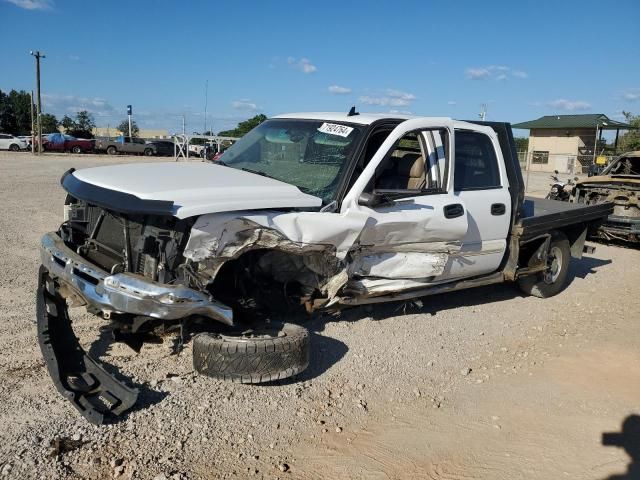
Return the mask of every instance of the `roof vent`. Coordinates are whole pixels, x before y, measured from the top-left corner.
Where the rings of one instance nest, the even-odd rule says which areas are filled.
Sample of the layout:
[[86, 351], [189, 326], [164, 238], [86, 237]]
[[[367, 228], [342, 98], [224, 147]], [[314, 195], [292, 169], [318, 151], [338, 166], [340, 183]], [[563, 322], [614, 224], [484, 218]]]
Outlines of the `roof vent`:
[[356, 107], [354, 106], [352, 106], [347, 115], [348, 117], [353, 116], [359, 115], [359, 112], [356, 111]]

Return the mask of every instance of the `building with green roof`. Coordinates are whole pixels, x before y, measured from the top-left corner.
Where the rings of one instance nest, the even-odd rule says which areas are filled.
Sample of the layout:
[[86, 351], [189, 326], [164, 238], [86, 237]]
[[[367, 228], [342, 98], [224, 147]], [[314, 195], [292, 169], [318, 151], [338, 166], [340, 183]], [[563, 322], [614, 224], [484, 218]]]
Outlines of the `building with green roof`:
[[[586, 172], [598, 155], [613, 155], [617, 146], [619, 131], [635, 128], [629, 124], [609, 119], [605, 114], [583, 114], [579, 115], [550, 115], [541, 117], [537, 119], [511, 125], [515, 129], [530, 129], [528, 149], [528, 163], [531, 171], [544, 171], [551, 172], [555, 170], [562, 172], [579, 173]], [[606, 143], [602, 138], [603, 130], [616, 130], [616, 136], [615, 145], [612, 151], [606, 151]]]

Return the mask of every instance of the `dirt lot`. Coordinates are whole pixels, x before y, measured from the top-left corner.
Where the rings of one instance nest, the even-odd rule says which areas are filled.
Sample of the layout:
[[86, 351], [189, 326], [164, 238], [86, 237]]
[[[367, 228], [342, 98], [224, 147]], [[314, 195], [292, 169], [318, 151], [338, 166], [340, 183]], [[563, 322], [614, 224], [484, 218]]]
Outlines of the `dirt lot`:
[[[85, 167], [115, 162], [111, 157], [1, 155], [0, 160], [0, 197], [4, 206], [0, 226], [2, 261], [0, 280], [0, 425], [0, 476], [7, 478], [66, 478], [179, 479], [214, 478], [499, 479], [603, 479], [626, 472], [630, 459], [622, 448], [601, 445], [603, 432], [620, 432], [623, 420], [640, 412], [640, 251], [599, 245], [595, 254], [572, 263], [569, 288], [558, 296], [545, 300], [523, 297], [513, 285], [499, 285], [423, 299], [419, 302], [351, 309], [338, 317], [320, 316], [307, 322], [313, 333], [312, 366], [298, 379], [266, 386], [232, 385], [193, 374], [190, 346], [179, 355], [171, 355], [170, 342], [145, 346], [139, 356], [121, 344], [108, 345], [100, 322], [78, 310], [73, 313], [75, 329], [84, 345], [105, 361], [119, 367], [142, 391], [140, 407], [119, 424], [97, 427], [88, 424], [56, 391], [47, 373], [36, 340], [34, 297], [40, 235], [60, 224], [64, 194], [59, 185], [60, 175], [70, 167]], [[55, 439], [69, 439], [75, 448], [55, 456], [50, 446]], [[535, 176], [540, 191], [546, 190], [546, 174]]]

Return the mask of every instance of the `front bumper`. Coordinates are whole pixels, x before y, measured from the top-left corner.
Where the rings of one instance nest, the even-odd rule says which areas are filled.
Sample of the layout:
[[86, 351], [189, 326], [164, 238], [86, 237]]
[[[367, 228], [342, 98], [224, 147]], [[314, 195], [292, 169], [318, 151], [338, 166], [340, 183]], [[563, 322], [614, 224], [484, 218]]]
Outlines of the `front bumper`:
[[41, 241], [41, 256], [42, 264], [52, 277], [60, 279], [69, 286], [90, 305], [105, 313], [124, 313], [147, 316], [163, 320], [175, 320], [193, 315], [199, 315], [216, 320], [228, 325], [233, 325], [233, 313], [231, 308], [194, 289], [178, 285], [164, 285], [136, 274], [126, 273], [110, 274], [90, 263], [65, 245], [62, 239], [53, 231], [44, 235]]

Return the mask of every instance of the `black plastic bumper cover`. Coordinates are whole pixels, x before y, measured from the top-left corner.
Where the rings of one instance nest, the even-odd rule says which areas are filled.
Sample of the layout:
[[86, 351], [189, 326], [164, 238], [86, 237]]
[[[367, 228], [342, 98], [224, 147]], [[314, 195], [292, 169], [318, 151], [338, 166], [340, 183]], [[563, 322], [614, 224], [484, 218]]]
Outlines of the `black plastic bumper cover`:
[[113, 420], [127, 411], [137, 402], [138, 390], [130, 388], [120, 382], [82, 349], [73, 331], [65, 300], [57, 293], [54, 282], [45, 267], [41, 266], [39, 272], [36, 310], [38, 339], [50, 375], [58, 391], [73, 404], [76, 409], [91, 423], [99, 425]]

